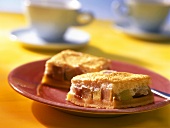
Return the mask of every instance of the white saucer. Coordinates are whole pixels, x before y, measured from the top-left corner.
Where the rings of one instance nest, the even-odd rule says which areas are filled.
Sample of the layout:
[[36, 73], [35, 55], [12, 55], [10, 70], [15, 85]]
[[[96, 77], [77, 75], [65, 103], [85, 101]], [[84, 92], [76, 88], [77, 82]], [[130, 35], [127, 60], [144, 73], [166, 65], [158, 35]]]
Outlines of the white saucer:
[[22, 29], [18, 29], [11, 32], [11, 37], [13, 40], [17, 40], [22, 45], [29, 48], [46, 49], [58, 50], [67, 49], [74, 49], [78, 48], [83, 47], [88, 44], [90, 37], [90, 35], [88, 33], [78, 29], [74, 28], [69, 28], [63, 37], [63, 39], [61, 40], [57, 40], [53, 42], [47, 41], [39, 37], [35, 31], [31, 28], [20, 28]]
[[163, 41], [170, 40], [170, 26], [167, 25], [161, 28], [162, 29], [158, 32], [149, 32], [142, 30], [139, 29], [127, 23], [118, 23], [120, 24], [115, 24], [114, 27], [119, 30], [120, 30], [126, 34], [130, 36], [131, 36], [141, 39], [155, 41]]

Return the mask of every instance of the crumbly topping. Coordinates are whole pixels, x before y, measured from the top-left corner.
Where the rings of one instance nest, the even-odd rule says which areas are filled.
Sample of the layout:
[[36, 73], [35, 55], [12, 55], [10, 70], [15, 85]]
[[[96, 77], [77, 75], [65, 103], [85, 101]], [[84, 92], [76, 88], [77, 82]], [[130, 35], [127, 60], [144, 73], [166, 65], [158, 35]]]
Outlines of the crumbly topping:
[[53, 65], [61, 67], [69, 68], [73, 68], [78, 67], [84, 71], [82, 72], [94, 72], [99, 71], [103, 69], [105, 69], [109, 67], [111, 61], [108, 59], [102, 57], [98, 57], [91, 55], [83, 53], [70, 50], [65, 50], [57, 54], [47, 61], [46, 66], [47, 69], [48, 67], [50, 72], [50, 66]]
[[112, 72], [108, 73], [102, 72], [95, 72], [93, 73], [89, 73], [80, 75], [73, 77], [72, 81], [71, 82], [77, 86], [85, 85], [89, 87], [91, 87], [91, 86], [95, 88], [101, 88], [102, 85], [107, 85], [114, 90], [114, 93], [118, 93], [124, 90], [136, 88], [142, 87], [143, 89], [143, 86], [148, 86], [150, 82], [150, 77], [147, 75], [140, 74], [136, 74], [125, 72]]

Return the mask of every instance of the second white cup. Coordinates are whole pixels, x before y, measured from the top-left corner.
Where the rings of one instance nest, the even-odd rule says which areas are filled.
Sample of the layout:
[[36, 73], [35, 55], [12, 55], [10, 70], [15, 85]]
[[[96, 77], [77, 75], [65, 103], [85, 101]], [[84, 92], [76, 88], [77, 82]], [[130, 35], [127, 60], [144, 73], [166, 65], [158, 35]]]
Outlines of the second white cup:
[[136, 27], [137, 28], [147, 31], [154, 32], [159, 31], [164, 24], [169, 13], [170, 6], [170, 2], [167, 0], [114, 0], [113, 2], [113, 6], [115, 13], [116, 11], [118, 15], [122, 17], [132, 25]]

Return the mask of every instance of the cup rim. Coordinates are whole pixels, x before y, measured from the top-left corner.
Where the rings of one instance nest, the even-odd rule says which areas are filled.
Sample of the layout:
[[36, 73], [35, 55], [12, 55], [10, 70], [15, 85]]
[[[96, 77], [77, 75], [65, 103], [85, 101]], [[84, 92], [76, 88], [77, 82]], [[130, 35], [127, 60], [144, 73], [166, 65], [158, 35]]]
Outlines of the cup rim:
[[81, 3], [79, 1], [75, 0], [47, 0], [49, 1], [43, 0], [25, 0], [25, 6], [35, 6], [46, 7], [55, 8], [59, 8], [74, 9], [80, 9], [81, 7]]
[[170, 1], [168, 0], [125, 0], [125, 3], [130, 4], [152, 4], [157, 5], [157, 4], [161, 5], [170, 6]]

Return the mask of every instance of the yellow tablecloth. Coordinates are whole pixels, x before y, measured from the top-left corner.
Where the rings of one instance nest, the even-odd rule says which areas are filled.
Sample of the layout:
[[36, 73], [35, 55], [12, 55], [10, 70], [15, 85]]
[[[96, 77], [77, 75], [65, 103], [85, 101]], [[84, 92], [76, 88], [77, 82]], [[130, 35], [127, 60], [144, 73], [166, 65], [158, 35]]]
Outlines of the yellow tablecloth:
[[[46, 58], [51, 56], [57, 53], [59, 51], [51, 51], [33, 50], [27, 49], [23, 47], [17, 42], [12, 41], [9, 37], [11, 30], [27, 26], [27, 23], [23, 15], [19, 14], [0, 13], [0, 127], [11, 128], [41, 128], [45, 127], [68, 128], [99, 128], [106, 127], [104, 128], [117, 127], [144, 127], [165, 128], [170, 127], [170, 104], [160, 109], [153, 111], [144, 113], [134, 114], [111, 118], [89, 118], [76, 116], [61, 112], [56, 109], [52, 108], [40, 103], [36, 102], [24, 97], [13, 90], [9, 85], [7, 79], [9, 72], [16, 67], [22, 64], [29, 62]], [[116, 60], [127, 62], [133, 64], [144, 67], [156, 72], [169, 79], [170, 77], [170, 42], [155, 42], [140, 40], [130, 37], [117, 30], [114, 29], [111, 21], [106, 21], [96, 20], [89, 25], [78, 28], [90, 33], [91, 39], [87, 47], [77, 50], [79, 51], [89, 53], [97, 56], [101, 56]]]

